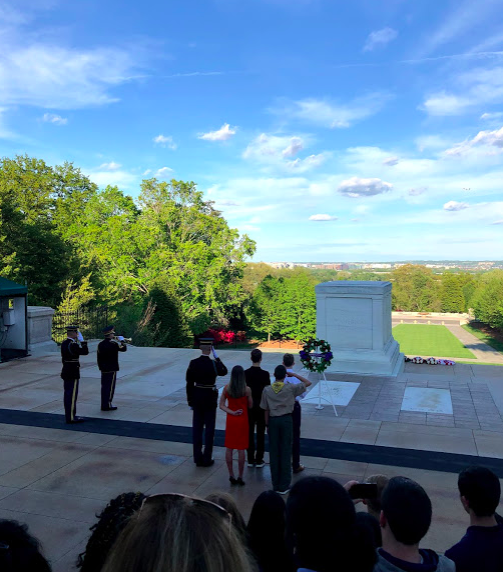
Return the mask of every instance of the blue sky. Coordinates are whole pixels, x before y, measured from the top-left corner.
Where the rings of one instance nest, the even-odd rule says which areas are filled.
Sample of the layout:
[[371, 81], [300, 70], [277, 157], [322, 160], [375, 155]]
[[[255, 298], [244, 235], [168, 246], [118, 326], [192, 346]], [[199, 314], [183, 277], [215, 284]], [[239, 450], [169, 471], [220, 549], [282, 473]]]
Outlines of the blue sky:
[[0, 4], [0, 155], [9, 156], [24, 152], [53, 164], [71, 160], [102, 187], [112, 183], [136, 197], [142, 178], [194, 180], [232, 225], [257, 240], [256, 260], [367, 261], [415, 259], [503, 259], [503, 7], [500, 0], [351, 0], [145, 0], [141, 3], [120, 1], [6, 0]]

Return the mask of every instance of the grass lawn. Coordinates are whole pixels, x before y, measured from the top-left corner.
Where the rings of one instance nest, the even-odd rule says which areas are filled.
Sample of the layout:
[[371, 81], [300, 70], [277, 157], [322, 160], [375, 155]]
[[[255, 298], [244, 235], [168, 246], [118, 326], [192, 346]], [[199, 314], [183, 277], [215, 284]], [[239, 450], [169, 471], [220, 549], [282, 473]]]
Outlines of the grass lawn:
[[452, 358], [468, 358], [477, 359], [445, 326], [439, 325], [409, 324], [399, 324], [393, 328], [393, 336], [400, 345], [401, 352], [409, 356], [426, 356]]
[[489, 334], [478, 329], [468, 324], [462, 326], [464, 329], [478, 338], [497, 351], [503, 354], [503, 342], [493, 337]]

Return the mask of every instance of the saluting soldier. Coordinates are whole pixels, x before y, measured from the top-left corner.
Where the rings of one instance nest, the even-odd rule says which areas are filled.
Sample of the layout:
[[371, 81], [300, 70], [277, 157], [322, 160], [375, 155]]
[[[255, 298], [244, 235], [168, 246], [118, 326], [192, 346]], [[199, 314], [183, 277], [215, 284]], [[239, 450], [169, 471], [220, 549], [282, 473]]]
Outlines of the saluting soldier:
[[88, 355], [89, 351], [87, 343], [75, 324], [67, 327], [67, 339], [62, 342], [61, 349], [61, 353], [63, 366], [61, 376], [64, 382], [64, 403], [66, 423], [69, 424], [84, 422], [84, 418], [76, 416], [76, 405], [78, 393], [80, 374], [80, 366], [79, 357], [82, 355]]
[[101, 372], [101, 411], [112, 411], [117, 410], [117, 407], [112, 405], [112, 402], [115, 390], [117, 373], [119, 370], [119, 360], [118, 356], [119, 352], [127, 352], [127, 347], [123, 340], [117, 339], [115, 336], [114, 326], [108, 326], [102, 330], [106, 338], [98, 344], [97, 353], [97, 360], [98, 366]]
[[[215, 428], [218, 391], [215, 383], [217, 376], [223, 376], [227, 375], [228, 370], [218, 357], [212, 345], [213, 340], [203, 340], [199, 343], [202, 354], [199, 358], [191, 360], [186, 373], [186, 387], [188, 404], [193, 410], [193, 449], [194, 461], [198, 467], [208, 467], [214, 464], [212, 457], [213, 444]], [[202, 449], [203, 441], [203, 430], [205, 434], [205, 440], [204, 453]], [[210, 357], [210, 353], [213, 353], [214, 361]]]

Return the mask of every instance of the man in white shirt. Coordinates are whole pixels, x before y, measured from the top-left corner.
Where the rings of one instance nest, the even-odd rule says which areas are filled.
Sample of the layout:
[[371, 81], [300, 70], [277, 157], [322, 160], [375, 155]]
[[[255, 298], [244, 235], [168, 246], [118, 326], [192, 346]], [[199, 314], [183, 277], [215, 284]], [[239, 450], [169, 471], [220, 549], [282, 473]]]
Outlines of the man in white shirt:
[[[305, 468], [300, 462], [300, 438], [301, 416], [301, 408], [300, 401], [306, 396], [306, 391], [296, 398], [292, 415], [293, 421], [293, 433], [292, 456], [292, 469], [294, 474], [302, 472]], [[289, 353], [285, 353], [283, 357], [283, 364], [287, 370], [287, 372], [293, 372], [293, 367], [295, 364], [294, 356]], [[285, 377], [285, 383], [297, 384], [308, 380], [297, 375], [297, 377], [289, 376]]]

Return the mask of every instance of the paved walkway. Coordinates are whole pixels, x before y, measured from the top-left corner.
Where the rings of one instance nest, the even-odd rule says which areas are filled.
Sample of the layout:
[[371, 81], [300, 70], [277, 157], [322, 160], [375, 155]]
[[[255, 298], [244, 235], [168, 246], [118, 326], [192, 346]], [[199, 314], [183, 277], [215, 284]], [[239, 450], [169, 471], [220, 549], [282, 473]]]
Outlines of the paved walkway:
[[481, 340], [463, 328], [459, 325], [447, 325], [448, 329], [474, 354], [476, 358], [483, 362], [498, 363], [503, 364], [503, 355]]
[[[270, 487], [269, 469], [246, 469], [244, 489], [229, 488], [221, 446], [215, 449], [216, 464], [210, 469], [196, 469], [191, 458], [190, 431], [191, 414], [185, 402], [184, 375], [188, 360], [200, 353], [194, 350], [131, 347], [121, 358], [121, 368], [114, 402], [120, 409], [111, 413], [100, 412], [100, 377], [92, 344], [90, 355], [83, 358], [77, 413], [94, 418], [86, 425], [67, 427], [63, 421], [60, 357], [54, 354], [0, 364], [0, 517], [25, 521], [42, 540], [56, 572], [71, 571], [77, 554], [83, 550], [94, 516], [111, 498], [130, 489], [146, 492], [173, 491], [202, 495], [218, 490], [231, 491], [246, 516], [258, 494]], [[503, 396], [501, 392], [503, 368], [462, 364], [451, 367], [408, 364], [398, 378], [354, 376], [335, 376], [340, 381], [360, 384], [348, 405], [338, 407], [338, 418], [329, 407], [317, 412], [314, 404], [303, 404], [303, 461], [308, 468], [303, 474], [328, 474], [343, 482], [377, 473], [408, 475], [422, 483], [432, 497], [435, 514], [433, 527], [424, 545], [442, 551], [461, 538], [467, 522], [456, 492], [456, 474], [462, 464], [493, 459], [499, 474], [503, 477]], [[449, 391], [454, 415], [401, 411], [405, 390], [416, 387]], [[222, 350], [221, 355], [229, 370], [236, 364], [248, 365], [248, 352]], [[281, 354], [264, 354], [264, 368], [270, 371], [281, 361]], [[131, 431], [140, 425], [150, 438], [133, 437]], [[217, 429], [225, 427], [224, 413], [218, 412]], [[221, 444], [222, 433], [217, 433], [217, 444]]]

